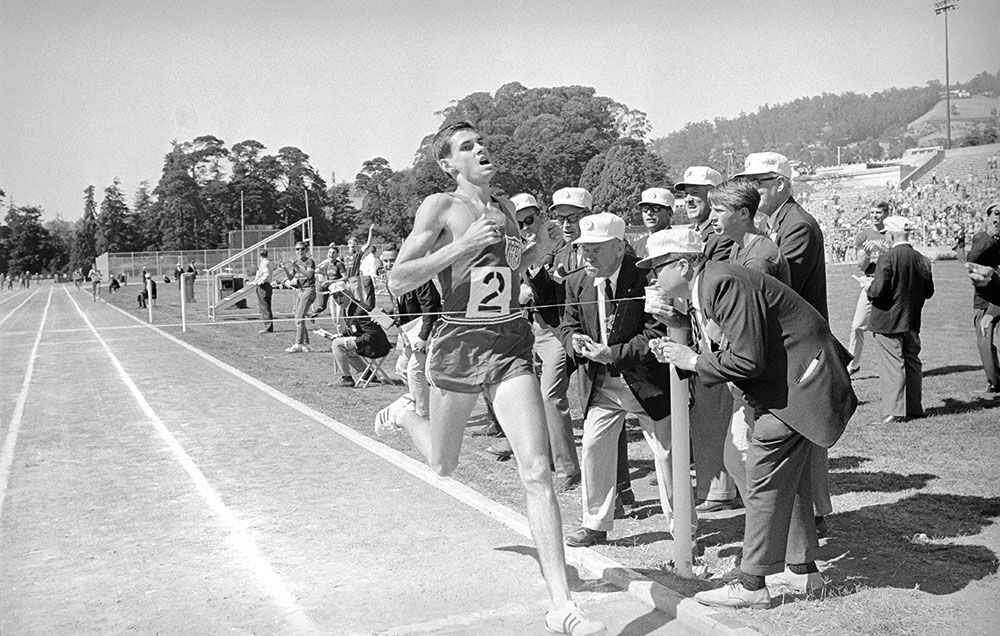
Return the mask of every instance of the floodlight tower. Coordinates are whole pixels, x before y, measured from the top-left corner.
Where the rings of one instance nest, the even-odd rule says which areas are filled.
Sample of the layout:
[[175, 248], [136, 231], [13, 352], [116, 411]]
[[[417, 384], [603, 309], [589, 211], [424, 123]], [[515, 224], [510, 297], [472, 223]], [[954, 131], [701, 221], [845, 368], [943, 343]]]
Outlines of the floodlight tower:
[[951, 119], [950, 96], [949, 60], [948, 45], [948, 20], [947, 16], [949, 11], [957, 9], [959, 0], [939, 0], [934, 5], [935, 15], [944, 14], [945, 34], [945, 51], [946, 73], [946, 100], [947, 122], [947, 148], [951, 149]]

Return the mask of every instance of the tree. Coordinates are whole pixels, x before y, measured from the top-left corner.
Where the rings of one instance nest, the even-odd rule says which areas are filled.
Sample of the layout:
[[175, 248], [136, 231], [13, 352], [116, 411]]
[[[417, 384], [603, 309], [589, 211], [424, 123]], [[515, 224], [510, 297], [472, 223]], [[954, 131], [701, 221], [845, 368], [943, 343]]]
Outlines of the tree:
[[161, 248], [169, 250], [197, 249], [195, 229], [199, 220], [204, 218], [204, 210], [197, 182], [192, 174], [190, 164], [182, 147], [175, 143], [173, 149], [166, 156], [162, 175], [154, 192], [157, 199], [155, 207], [159, 230], [162, 236]]
[[594, 197], [594, 211], [614, 213], [634, 225], [641, 222], [637, 217], [637, 205], [643, 190], [650, 187], [670, 187], [676, 180], [668, 176], [668, 170], [660, 158], [650, 152], [642, 142], [625, 139], [592, 158], [588, 163], [580, 180], [580, 186], [588, 189]]
[[48, 271], [66, 271], [69, 265], [72, 247], [75, 240], [76, 230], [75, 224], [64, 219], [58, 213], [54, 220], [42, 224], [49, 234], [54, 250], [53, 258], [47, 265]]
[[277, 201], [279, 208], [285, 211], [289, 218], [289, 224], [306, 216], [306, 202], [308, 198], [308, 212], [312, 219], [314, 240], [318, 245], [330, 241], [332, 233], [328, 219], [323, 212], [328, 203], [327, 198], [326, 183], [309, 162], [309, 156], [297, 147], [287, 146], [279, 149], [276, 160], [280, 170], [279, 182], [285, 187], [279, 193]]
[[11, 206], [5, 217], [5, 222], [10, 231], [4, 240], [7, 260], [7, 271], [15, 274], [24, 272], [37, 273], [49, 271], [50, 264], [59, 258], [58, 250], [49, 233], [40, 222], [42, 209], [32, 206], [17, 207]]
[[111, 185], [104, 190], [105, 196], [101, 204], [101, 211], [97, 219], [96, 248], [97, 253], [131, 251], [134, 241], [134, 225], [130, 220], [131, 215], [120, 186], [120, 180], [116, 177]]
[[136, 226], [135, 239], [135, 247], [137, 251], [155, 251], [159, 249], [161, 238], [161, 234], [158, 226], [154, 201], [149, 190], [149, 185], [147, 181], [141, 181], [136, 191], [133, 203], [133, 211], [135, 215]]
[[86, 271], [94, 261], [98, 253], [96, 249], [97, 222], [96, 215], [95, 188], [90, 185], [84, 190], [85, 198], [84, 213], [77, 227], [76, 239], [73, 244], [71, 254], [71, 266]]
[[329, 235], [323, 241], [344, 244], [351, 235], [356, 231], [360, 224], [359, 212], [354, 206], [350, 197], [351, 184], [344, 182], [331, 185], [327, 192], [327, 205], [322, 209], [322, 213], [329, 223]]

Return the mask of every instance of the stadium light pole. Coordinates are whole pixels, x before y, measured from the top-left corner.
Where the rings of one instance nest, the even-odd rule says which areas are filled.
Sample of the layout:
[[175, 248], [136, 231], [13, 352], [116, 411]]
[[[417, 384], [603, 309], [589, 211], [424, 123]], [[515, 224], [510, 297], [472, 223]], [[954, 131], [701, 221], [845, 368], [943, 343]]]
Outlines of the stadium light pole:
[[948, 20], [947, 16], [949, 11], [957, 9], [959, 0], [938, 0], [934, 5], [935, 15], [944, 14], [945, 34], [946, 103], [947, 127], [947, 149], [951, 149], [951, 118], [950, 95], [949, 57], [948, 34]]

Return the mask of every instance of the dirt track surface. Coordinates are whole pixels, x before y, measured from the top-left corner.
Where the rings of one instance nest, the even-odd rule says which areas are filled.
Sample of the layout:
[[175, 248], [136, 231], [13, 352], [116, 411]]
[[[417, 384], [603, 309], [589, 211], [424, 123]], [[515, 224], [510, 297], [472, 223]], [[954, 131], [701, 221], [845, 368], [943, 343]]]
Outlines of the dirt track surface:
[[[116, 310], [66, 286], [44, 284], [38, 289], [0, 294], [0, 436], [4, 440], [0, 476], [0, 634], [138, 633], [372, 633], [541, 634], [546, 595], [530, 540], [339, 435], [330, 428], [163, 337], [140, 327]], [[569, 580], [583, 606], [611, 625], [613, 634], [685, 633], [687, 629], [600, 580], [582, 580], [572, 568]]]

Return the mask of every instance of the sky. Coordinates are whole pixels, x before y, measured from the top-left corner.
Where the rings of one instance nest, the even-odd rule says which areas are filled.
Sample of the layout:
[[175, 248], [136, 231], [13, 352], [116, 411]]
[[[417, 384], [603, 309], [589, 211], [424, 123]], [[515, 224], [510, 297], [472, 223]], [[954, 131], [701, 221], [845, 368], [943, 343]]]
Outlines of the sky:
[[[272, 153], [289, 144], [302, 149], [325, 180], [352, 181], [365, 159], [384, 156], [395, 170], [409, 167], [421, 139], [440, 126], [439, 110], [475, 91], [493, 92], [512, 80], [529, 87], [581, 84], [648, 115], [653, 139], [682, 128], [686, 123], [756, 111], [758, 107], [824, 93], [871, 92], [944, 80], [944, 18], [933, 13], [934, 0], [853, 0], [740, 2], [716, 0], [600, 1], [478, 1], [199, 0], [0, 0], [0, 185], [8, 204], [42, 206], [45, 220], [82, 216], [84, 188], [93, 183], [99, 194], [118, 177], [130, 203], [141, 180], [155, 186], [171, 143], [213, 134], [229, 145], [256, 138]], [[959, 0], [958, 9], [948, 14], [951, 82], [1000, 69], [1000, 0]]]

